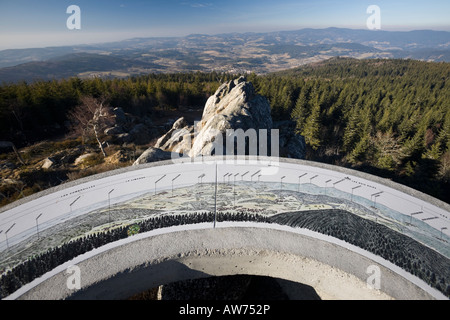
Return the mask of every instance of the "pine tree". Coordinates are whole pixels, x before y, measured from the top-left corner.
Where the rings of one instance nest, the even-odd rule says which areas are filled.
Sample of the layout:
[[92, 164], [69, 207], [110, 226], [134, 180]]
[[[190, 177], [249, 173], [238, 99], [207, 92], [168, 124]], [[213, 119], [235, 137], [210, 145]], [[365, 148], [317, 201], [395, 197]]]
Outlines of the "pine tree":
[[303, 129], [301, 133], [305, 138], [306, 143], [316, 151], [321, 144], [321, 140], [320, 133], [321, 135], [320, 107], [319, 103], [315, 103], [312, 107], [311, 113], [305, 122]]
[[359, 107], [355, 107], [351, 109], [347, 124], [344, 131], [343, 140], [343, 148], [347, 153], [351, 153], [361, 138], [361, 118], [360, 111]]
[[305, 86], [301, 89], [301, 90], [300, 94], [297, 100], [294, 108], [291, 114], [291, 119], [292, 119], [297, 122], [296, 123], [296, 129], [300, 132], [302, 132], [304, 127], [305, 127], [306, 120], [310, 113], [310, 110], [308, 102], [309, 98], [309, 88]]
[[410, 159], [412, 160], [416, 159], [420, 159], [422, 154], [425, 149], [424, 143], [425, 131], [424, 129], [419, 129], [415, 135], [411, 138], [406, 140], [404, 144], [403, 143], [402, 152], [404, 153], [405, 157]]

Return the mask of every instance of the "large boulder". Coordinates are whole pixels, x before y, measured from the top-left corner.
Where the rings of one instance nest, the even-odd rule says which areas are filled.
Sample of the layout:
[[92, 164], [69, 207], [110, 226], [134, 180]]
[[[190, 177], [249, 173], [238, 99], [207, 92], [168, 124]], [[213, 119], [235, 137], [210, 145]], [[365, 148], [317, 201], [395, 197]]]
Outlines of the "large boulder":
[[179, 154], [171, 153], [173, 152], [164, 151], [158, 148], [150, 147], [135, 161], [133, 165], [145, 164], [146, 163], [154, 162], [179, 158], [180, 156]]
[[194, 131], [194, 126], [189, 126], [184, 117], [182, 117], [174, 122], [171, 129], [164, 135], [158, 139], [154, 147], [169, 151], [185, 153], [189, 152], [190, 146], [188, 145], [184, 146], [183, 141], [186, 142], [192, 137], [185, 137], [185, 135], [191, 135]]
[[[271, 131], [277, 128], [279, 135], [273, 137], [279, 139], [279, 156], [303, 159], [305, 155], [305, 145], [303, 136], [295, 134], [295, 124], [290, 122], [274, 124], [271, 115], [270, 104], [266, 98], [257, 94], [255, 89], [251, 82], [247, 82], [243, 76], [235, 80], [222, 84], [215, 93], [207, 101], [200, 121], [192, 125], [188, 124], [184, 118], [180, 118], [175, 122], [170, 130], [157, 141], [155, 148], [170, 152], [181, 153], [186, 156], [193, 157], [212, 155], [221, 153], [230, 155], [230, 151], [239, 156], [243, 150], [247, 154], [259, 154], [259, 143], [260, 139], [266, 139], [268, 154], [262, 155], [270, 155], [271, 143]], [[245, 149], [238, 149], [240, 142], [245, 144]], [[243, 137], [238, 137], [238, 143], [234, 142], [236, 136], [243, 133]], [[257, 145], [256, 150], [249, 147]]]
[[124, 132], [123, 128], [121, 126], [117, 126], [116, 124], [116, 126], [105, 129], [104, 132], [105, 135], [116, 135], [123, 134]]
[[125, 124], [127, 121], [127, 117], [125, 113], [122, 108], [114, 108], [113, 111], [113, 116], [115, 119], [115, 121], [116, 125], [120, 126]]
[[[228, 129], [236, 130], [241, 129], [245, 132], [250, 129], [254, 129], [259, 137], [259, 129], [265, 129], [269, 130], [273, 127], [270, 105], [267, 99], [257, 94], [251, 82], [246, 82], [244, 77], [240, 77], [239, 79], [226, 83], [219, 87], [215, 94], [209, 98], [205, 106], [201, 121], [197, 123], [196, 128], [197, 133], [188, 156], [193, 157], [201, 155], [211, 155], [215, 151], [215, 143], [219, 132], [222, 136], [222, 142], [226, 144]], [[221, 149], [226, 150], [225, 144]]]

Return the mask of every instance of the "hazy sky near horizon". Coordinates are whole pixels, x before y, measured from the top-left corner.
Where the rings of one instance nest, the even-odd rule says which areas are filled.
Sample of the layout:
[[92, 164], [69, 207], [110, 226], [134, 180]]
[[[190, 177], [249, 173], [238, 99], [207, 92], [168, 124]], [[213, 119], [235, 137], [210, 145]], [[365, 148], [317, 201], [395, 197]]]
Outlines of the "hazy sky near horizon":
[[[378, 5], [381, 10], [381, 30], [411, 30], [426, 29], [450, 31], [450, 1], [446, 0], [400, 0], [313, 0], [220, 0], [149, 0], [145, 1], [133, 0], [0, 0], [0, 49], [43, 47], [114, 41], [137, 37], [183, 36], [194, 33], [211, 34], [238, 32], [263, 32], [312, 28], [340, 27], [358, 29], [367, 29], [366, 22], [370, 15], [366, 12], [369, 5]], [[81, 10], [81, 30], [69, 30], [65, 24], [70, 15], [65, 12], [70, 5], [78, 5]]]

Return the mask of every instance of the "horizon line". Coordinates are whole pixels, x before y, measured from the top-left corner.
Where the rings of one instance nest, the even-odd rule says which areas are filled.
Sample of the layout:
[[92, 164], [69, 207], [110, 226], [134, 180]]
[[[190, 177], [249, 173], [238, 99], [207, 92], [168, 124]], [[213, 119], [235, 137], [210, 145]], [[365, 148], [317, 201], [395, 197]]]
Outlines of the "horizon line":
[[359, 27], [351, 28], [353, 27], [304, 27], [304, 28], [273, 31], [251, 31], [235, 32], [213, 33], [191, 33], [183, 35], [151, 36], [138, 36], [132, 37], [132, 36], [120, 39], [109, 41], [94, 41], [86, 43], [79, 43], [60, 45], [47, 45], [39, 47], [21, 47], [0, 49], [0, 52], [5, 51], [14, 50], [40, 49], [83, 46], [87, 46], [107, 44], [142, 39], [170, 39], [185, 38], [191, 36], [213, 36], [234, 35], [257, 34], [285, 33], [290, 32], [294, 32], [306, 30], [320, 30], [335, 29], [370, 32], [407, 33], [424, 31], [433, 32], [441, 32], [450, 33], [450, 30], [440, 30], [428, 28], [424, 29], [398, 30], [381, 29], [379, 30], [371, 30]]

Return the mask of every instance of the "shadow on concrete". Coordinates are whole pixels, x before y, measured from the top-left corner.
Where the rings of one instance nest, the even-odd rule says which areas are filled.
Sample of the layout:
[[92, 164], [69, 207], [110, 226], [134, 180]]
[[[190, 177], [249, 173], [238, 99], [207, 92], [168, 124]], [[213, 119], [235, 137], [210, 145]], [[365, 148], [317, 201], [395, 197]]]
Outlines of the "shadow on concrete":
[[176, 279], [182, 281], [192, 279], [211, 277], [211, 275], [195, 270], [191, 269], [185, 265], [176, 261], [169, 260], [153, 265], [139, 266], [122, 272], [111, 278], [99, 282], [95, 284], [80, 290], [71, 295], [67, 300], [117, 300], [126, 299], [132, 296], [158, 286], [171, 283]]
[[[192, 279], [175, 282], [162, 286], [160, 299], [164, 300], [179, 301], [196, 301], [215, 300], [238, 301], [253, 301], [264, 300], [268, 301], [281, 300], [320, 300], [320, 297], [312, 287], [302, 284], [282, 279], [265, 276], [245, 275], [231, 275], [229, 276], [218, 276], [199, 279]], [[156, 300], [158, 288], [154, 288], [129, 298], [132, 300]]]
[[66, 299], [69, 300], [157, 300], [157, 295], [153, 294], [158, 291], [158, 287], [162, 285], [161, 296], [162, 300], [250, 300], [321, 300], [313, 287], [291, 281], [266, 276], [244, 275], [212, 276], [206, 273], [192, 269], [181, 263], [173, 260], [169, 260], [153, 265], [145, 265], [123, 271], [113, 277], [99, 282], [76, 292]]

